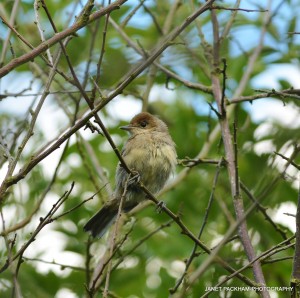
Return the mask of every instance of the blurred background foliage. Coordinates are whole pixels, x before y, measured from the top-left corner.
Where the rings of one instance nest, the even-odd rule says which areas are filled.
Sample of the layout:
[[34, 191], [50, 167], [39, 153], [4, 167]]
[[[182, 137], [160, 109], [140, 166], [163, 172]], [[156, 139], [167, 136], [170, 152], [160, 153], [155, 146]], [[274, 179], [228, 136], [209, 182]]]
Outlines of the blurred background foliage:
[[[7, 229], [28, 218], [28, 223], [7, 235], [6, 239], [16, 239], [12, 255], [26, 242], [39, 223], [59, 197], [75, 182], [74, 189], [57, 214], [62, 214], [100, 191], [92, 200], [45, 227], [25, 252], [18, 276], [18, 282], [24, 297], [85, 297], [87, 248], [88, 236], [82, 230], [83, 225], [109, 197], [106, 187], [113, 189], [115, 169], [118, 159], [103, 136], [81, 128], [69, 141], [39, 164], [19, 184], [10, 187], [1, 211]], [[240, 179], [260, 202], [269, 216], [275, 220], [280, 234], [257, 208], [247, 218], [249, 232], [257, 254], [269, 249], [294, 233], [283, 221], [294, 222], [294, 218], [285, 215], [297, 201], [297, 172], [293, 169], [283, 174], [285, 161], [275, 155], [274, 151], [290, 156], [294, 145], [299, 142], [299, 117], [292, 126], [274, 118], [256, 121], [252, 113], [258, 101], [250, 101], [236, 105], [229, 123], [238, 122], [237, 136]], [[154, 85], [149, 84], [150, 73], [147, 69], [125, 89], [123, 93], [107, 105], [99, 114], [120, 149], [127, 137], [118, 127], [126, 123], [140, 109], [149, 85], [151, 89], [148, 110], [166, 121], [176, 145], [179, 159], [194, 158], [208, 141], [211, 146], [204, 158], [218, 160], [225, 156], [220, 134], [216, 139], [210, 140], [210, 135], [219, 120], [208, 104], [214, 105], [213, 95], [189, 88], [153, 66]], [[273, 14], [266, 28], [266, 35], [250, 76], [241, 95], [257, 95], [259, 89], [273, 89], [275, 83], [265, 78], [273, 76], [270, 68], [291, 66], [299, 69], [299, 35], [290, 33], [299, 30], [300, 5], [298, 1], [242, 1], [241, 7], [258, 10], [254, 12], [238, 11], [229, 33], [222, 42], [221, 55], [227, 62], [226, 95], [229, 101], [235, 93], [252, 55], [259, 45], [259, 39], [265, 24], [266, 10]], [[120, 238], [129, 232], [126, 240], [112, 260], [114, 265], [125, 257], [111, 275], [109, 289], [113, 297], [167, 297], [169, 292], [183, 272], [185, 262], [194, 247], [192, 241], [183, 235], [177, 225], [172, 222], [130, 252], [141, 239], [170, 220], [167, 215], [156, 213], [155, 206], [149, 205], [125, 220]], [[87, 91], [93, 90], [93, 77], [106, 95], [142, 57], [137, 53], [110, 23], [107, 28], [104, 59], [101, 68], [100, 77], [97, 81], [97, 65], [102, 46], [105, 17], [80, 29], [67, 46], [67, 52], [77, 75]], [[14, 157], [31, 122], [30, 109], [36, 107], [51, 68], [38, 56], [33, 62], [22, 65], [1, 80], [0, 124], [2, 144], [7, 143], [11, 155]], [[137, 1], [131, 0], [122, 5], [120, 9], [111, 13], [111, 17], [136, 45], [138, 49], [147, 52], [157, 46], [168, 32], [185, 21], [188, 15], [200, 5], [198, 1], [179, 1], [175, 15], [165, 24], [176, 1]], [[89, 109], [82, 98], [73, 85], [57, 73], [32, 136], [21, 157], [16, 171], [29, 161], [32, 155], [59, 136]], [[163, 54], [159, 60], [162, 65], [186, 80], [210, 86], [211, 64], [206, 49], [212, 42], [211, 14], [207, 11], [188, 27]], [[216, 165], [204, 163], [194, 167], [185, 178], [160, 197], [172, 211], [179, 214], [186, 225], [196, 236], [199, 232], [213, 187]], [[205, 228], [201, 239], [208, 247], [214, 247], [222, 238], [235, 218], [226, 167], [222, 167]], [[35, 23], [34, 2], [29, 0], [19, 2], [14, 28], [35, 47], [42, 41]], [[263, 264], [263, 268], [268, 286], [288, 286], [292, 267], [293, 248], [276, 254], [276, 258], [290, 257], [279, 262]], [[68, 28], [82, 9], [85, 1], [45, 1], [58, 31]], [[214, 285], [227, 273], [218, 263], [213, 263], [199, 280], [191, 286], [187, 297], [199, 297], [205, 293], [205, 287]], [[235, 238], [220, 251], [220, 256], [236, 269], [245, 264], [246, 256], [239, 240]], [[288, 108], [299, 114], [299, 98], [274, 96], [265, 103], [272, 109], [274, 102], [281, 102], [282, 118], [289, 117]], [[0, 62], [4, 65], [30, 50], [12, 33], [9, 48]], [[0, 275], [0, 297], [11, 297], [14, 271], [13, 266]], [[107, 248], [108, 239], [92, 241], [90, 267], [94, 268]], [[44, 10], [40, 7], [38, 12], [46, 40], [54, 34]], [[217, 14], [221, 34], [225, 29], [234, 12], [220, 9]], [[0, 4], [0, 15], [9, 20], [16, 1], [3, 0]], [[296, 88], [290, 78], [275, 77], [276, 90]], [[199, 254], [194, 260], [187, 273], [192, 273], [208, 256], [199, 249]], [[0, 27], [0, 51], [2, 53], [9, 29], [2, 23]], [[57, 69], [72, 79], [66, 60], [62, 55]], [[0, 254], [2, 266], [9, 255], [2, 232]], [[1, 152], [1, 180], [7, 171], [7, 160]], [[236, 1], [216, 1], [217, 5], [233, 7]], [[243, 286], [240, 280], [232, 279], [226, 285]], [[251, 297], [238, 291], [226, 297]], [[243, 193], [246, 209], [253, 202]], [[185, 169], [179, 164], [174, 179]], [[253, 280], [252, 272], [249, 268], [243, 273]], [[127, 18], [139, 4], [141, 6], [127, 22]], [[50, 51], [54, 56], [60, 45], [55, 45]], [[101, 3], [97, 1], [94, 10], [98, 9]], [[258, 79], [262, 73], [266, 73], [263, 80]], [[299, 164], [300, 160], [297, 155], [294, 162]], [[95, 99], [100, 100], [97, 91]]]

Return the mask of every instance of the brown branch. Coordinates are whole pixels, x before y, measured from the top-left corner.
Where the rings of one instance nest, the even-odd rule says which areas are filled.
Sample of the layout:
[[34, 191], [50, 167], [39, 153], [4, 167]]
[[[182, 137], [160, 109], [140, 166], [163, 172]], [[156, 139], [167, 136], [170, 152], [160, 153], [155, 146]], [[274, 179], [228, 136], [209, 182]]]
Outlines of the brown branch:
[[299, 181], [298, 198], [297, 206], [296, 219], [296, 236], [295, 251], [293, 261], [292, 275], [290, 281], [291, 286], [293, 287], [293, 291], [291, 297], [293, 297], [297, 298], [299, 293], [300, 287], [300, 183]]
[[248, 62], [246, 66], [245, 65], [245, 70], [239, 82], [239, 84], [235, 91], [233, 95], [234, 99], [236, 97], [242, 96], [241, 95], [245, 89], [249, 81], [250, 76], [252, 73], [256, 62], [263, 48], [263, 44], [267, 29], [268, 26], [272, 17], [269, 11], [271, 7], [271, 1], [269, 1], [268, 4], [269, 6], [265, 16], [260, 35], [258, 44], [251, 55], [248, 59]]
[[105, 48], [107, 31], [109, 22], [110, 14], [109, 12], [106, 16], [105, 21], [103, 32], [101, 49], [100, 54], [97, 65], [97, 69], [95, 81], [95, 85], [93, 89], [92, 96], [92, 101], [93, 101], [95, 97], [96, 92], [97, 88], [101, 97], [100, 87], [99, 89], [98, 85], [100, 81], [101, 73], [101, 68], [105, 52]]
[[223, 64], [222, 75], [223, 80], [222, 81], [222, 91], [221, 106], [222, 110], [221, 111], [221, 115], [225, 115], [226, 111], [225, 104], [225, 98], [226, 84], [227, 74], [226, 76], [227, 64], [225, 57], [224, 59], [222, 59]]
[[285, 174], [288, 168], [291, 164], [292, 160], [293, 160], [297, 157], [300, 152], [300, 147], [298, 144], [294, 144], [294, 149], [286, 163], [282, 172], [279, 173], [264, 189], [263, 188], [258, 196], [257, 194], [257, 200], [260, 201], [266, 196], [270, 194], [271, 192], [275, 190], [275, 187]]
[[[96, 290], [100, 290], [99, 289], [105, 277], [102, 275], [106, 267], [117, 252], [119, 252], [120, 247], [122, 246], [127, 239], [129, 234], [133, 231], [130, 229], [121, 240], [119, 240], [116, 244], [112, 255], [109, 255], [109, 253], [107, 250], [106, 253], [101, 259], [99, 262], [99, 264], [96, 269], [95, 267], [94, 274], [95, 278], [97, 278], [97, 282], [98, 284], [96, 289], [96, 287], [92, 288], [93, 287], [93, 283], [94, 282], [90, 281], [90, 286], [93, 290], [93, 292], [89, 290], [89, 289], [86, 285], [86, 290], [89, 297], [94, 297]], [[98, 272], [95, 271], [98, 270]]]
[[[203, 243], [187, 228], [178, 215], [175, 214], [163, 204], [160, 204], [160, 203], [154, 195], [140, 182], [138, 184], [141, 189], [147, 194], [147, 198], [153, 202], [157, 205], [159, 205], [162, 211], [166, 213], [169, 217], [173, 219], [176, 224], [181, 228], [181, 233], [189, 238], [196, 244], [205, 252], [209, 255], [213, 253], [210, 248], [209, 248]], [[229, 272], [235, 272], [235, 269], [231, 267], [228, 263], [219, 257], [215, 255], [215, 261], [217, 262], [225, 269]], [[248, 285], [253, 286], [254, 284], [251, 280], [246, 277], [242, 275], [238, 275], [238, 278]]]
[[284, 212], [283, 214], [288, 216], [296, 218], [296, 215], [294, 214]]
[[278, 152], [276, 152], [274, 151], [275, 154], [279, 156], [288, 161], [290, 161], [288, 162], [296, 168], [296, 169], [300, 170], [300, 165], [298, 165], [290, 159], [291, 158], [286, 157]]
[[46, 196], [51, 189], [56, 180], [57, 176], [59, 170], [66, 153], [68, 146], [68, 141], [65, 146], [52, 176], [51, 180], [39, 199], [38, 202], [31, 212], [29, 216], [24, 219], [13, 226], [9, 228], [3, 229], [3, 230], [0, 234], [2, 236], [7, 235], [10, 233], [22, 228], [28, 224], [31, 220], [33, 216], [37, 213], [40, 207]]
[[125, 27], [130, 20], [135, 14], [143, 4], [146, 0], [141, 0], [139, 4], [130, 12], [122, 22], [120, 26], [123, 28]]
[[[230, 31], [235, 21], [237, 16], [238, 10], [234, 10], [229, 19], [227, 23], [226, 21], [225, 29], [224, 27], [221, 37], [221, 41], [222, 41], [227, 38]], [[237, 0], [234, 8], [237, 9], [239, 8], [241, 0]]]
[[26, 261], [40, 262], [41, 263], [53, 265], [61, 267], [61, 270], [63, 270], [67, 268], [70, 269], [77, 271], [86, 271], [86, 268], [82, 267], [75, 266], [66, 264], [58, 263], [55, 260], [51, 261], [47, 261], [42, 259], [36, 258], [32, 258], [24, 257], [25, 256], [21, 257]]
[[[205, 226], [207, 222], [208, 215], [213, 202], [214, 196], [215, 191], [218, 180], [219, 175], [222, 165], [223, 160], [220, 160], [216, 171], [211, 192], [205, 212], [203, 219], [202, 224], [199, 231], [198, 238], [200, 240], [202, 234]], [[177, 290], [183, 281], [184, 277], [188, 274], [188, 270], [192, 262], [197, 255], [198, 254], [196, 254], [198, 246], [195, 242], [192, 252], [191, 252], [189, 257], [185, 262], [185, 269], [183, 273], [179, 279], [177, 281], [175, 285], [172, 289], [169, 289], [170, 294], [174, 294]]]
[[[14, 248], [16, 244], [16, 240], [17, 234], [14, 234], [14, 237], [11, 239], [8, 238], [7, 235], [5, 235], [3, 236], [7, 252], [7, 258], [6, 263], [4, 266], [7, 264], [9, 264], [12, 262], [13, 254], [13, 248]], [[18, 293], [19, 288], [19, 284], [17, 278], [16, 273], [11, 270], [12, 271], [13, 281], [13, 290], [12, 292], [13, 296], [11, 297], [15, 297], [16, 295], [16, 290]], [[5, 221], [2, 209], [0, 209], [0, 213], [3, 229], [5, 229]]]
[[72, 191], [74, 186], [74, 181], [71, 185], [70, 189], [64, 193], [52, 207], [45, 217], [44, 218], [40, 218], [40, 222], [35, 231], [31, 233], [31, 235], [28, 241], [24, 244], [23, 245], [14, 256], [9, 259], [7, 259], [5, 263], [0, 269], [0, 273], [1, 273], [7, 269], [16, 259], [19, 259], [17, 267], [16, 272], [18, 272], [21, 264], [22, 262], [21, 260], [23, 255], [25, 251], [35, 239], [36, 237], [42, 229], [53, 221], [53, 216], [61, 206], [69, 197]]
[[[191, 168], [196, 166], [200, 164], [213, 164], [218, 165], [220, 162], [220, 160], [208, 159], [200, 159], [202, 158], [197, 159], [193, 159], [186, 157], [186, 158], [178, 160], [178, 164], [183, 166], [186, 167]], [[223, 158], [221, 161], [222, 165], [226, 165], [226, 162]]]
[[130, 249], [125, 253], [120, 256], [119, 259], [114, 265], [112, 268], [112, 271], [116, 269], [124, 260], [126, 256], [130, 255], [139, 247], [144, 243], [150, 238], [154, 235], [158, 233], [160, 231], [168, 227], [170, 227], [173, 221], [174, 220], [169, 220], [169, 221], [165, 223], [160, 225], [159, 227], [152, 231], [142, 238]]
[[[11, 45], [10, 43], [10, 39], [12, 30], [10, 29], [8, 32], [7, 36], [5, 40], [2, 44], [2, 48], [0, 60], [0, 68], [3, 66], [4, 62], [4, 61], [9, 44]], [[12, 7], [9, 23], [8, 21], [9, 26], [13, 27], [16, 21], [16, 18], [21, 1], [19, 0], [18, 1], [14, 1], [13, 8]], [[0, 16], [1, 20], [4, 16]]]
[[240, 181], [240, 186], [241, 188], [252, 202], [255, 202], [257, 205], [258, 210], [263, 214], [266, 220], [267, 221], [272, 225], [277, 232], [281, 235], [283, 239], [287, 239], [288, 238], [286, 232], [282, 229], [281, 229], [279, 225], [276, 224], [268, 214], [266, 211], [266, 207], [265, 209], [252, 194], [250, 190], [248, 189], [244, 183]]
[[[213, 93], [215, 99], [218, 107], [218, 112], [222, 115], [219, 119], [224, 147], [226, 156], [227, 166], [233, 202], [234, 208], [236, 215], [237, 221], [240, 222], [238, 233], [246, 253], [248, 260], [251, 261], [256, 258], [255, 255], [255, 251], [252, 245], [248, 232], [246, 221], [240, 219], [245, 219], [245, 214], [243, 200], [239, 188], [239, 182], [237, 159], [237, 146], [233, 145], [231, 132], [230, 131], [228, 119], [222, 103], [222, 90], [219, 78], [219, 69], [220, 59], [219, 55], [220, 47], [219, 33], [218, 29], [219, 27], [217, 18], [214, 9], [211, 12], [212, 17], [214, 42], [213, 53], [213, 64], [214, 68], [211, 77], [212, 81]], [[253, 271], [255, 280], [258, 284], [265, 285], [265, 279], [259, 261], [253, 262]], [[268, 291], [262, 291], [262, 297], [270, 297]]]
[[[13, 27], [0, 15], [0, 18], [5, 25], [22, 41], [29, 49], [34, 50], [34, 46], [32, 45]], [[47, 66], [51, 68], [53, 67], [53, 63], [50, 61], [41, 53], [39, 57], [45, 62]], [[73, 84], [73, 83], [64, 73], [64, 72], [56, 68], [55, 71], [56, 72], [62, 76], [65, 80], [71, 84]], [[30, 62], [33, 62], [33, 60], [30, 60]], [[48, 48], [44, 50], [47, 51], [48, 49]], [[15, 58], [14, 60], [18, 59], [19, 58]], [[1, 71], [2, 67], [1, 69], [0, 67], [0, 73]], [[0, 99], [2, 98], [0, 95]], [[28, 52], [27, 54], [29, 54]]]
[[[272, 258], [268, 260], [261, 260], [262, 265], [265, 265], [279, 262], [287, 260], [289, 260], [289, 261], [293, 259], [293, 256], [289, 256], [285, 257], [277, 258], [272, 259]], [[292, 245], [294, 245], [293, 243]]]
[[[245, 68], [247, 70], [243, 74], [238, 86], [234, 93], [233, 98], [239, 98], [243, 92], [246, 86], [246, 83], [249, 79], [249, 77], [253, 70], [255, 62], [259, 56], [262, 49], [264, 37], [266, 33], [266, 28], [268, 24], [268, 17], [265, 22], [261, 32], [259, 43], [255, 50], [249, 58], [247, 64]], [[220, 130], [219, 124], [217, 124], [210, 133], [207, 139], [203, 145], [201, 149], [194, 159], [203, 158], [209, 154], [212, 144], [219, 138]], [[185, 168], [177, 175], [175, 179], [164, 188], [160, 193], [161, 194], [168, 191], [172, 189], [187, 177], [191, 171], [191, 168]], [[205, 39], [201, 29], [200, 25], [198, 25], [196, 21], [197, 28], [200, 36], [208, 50], [208, 59], [210, 56], [210, 48]], [[234, 110], [234, 106], [232, 106], [227, 109], [227, 116], [230, 116]]]
[[25, 148], [26, 145], [33, 134], [34, 127], [36, 123], [39, 114], [46, 99], [48, 95], [48, 91], [50, 87], [55, 75], [55, 71], [60, 57], [61, 52], [59, 51], [57, 54], [54, 65], [50, 72], [48, 79], [46, 83], [45, 89], [34, 111], [30, 110], [28, 111], [31, 115], [31, 119], [28, 130], [27, 131], [21, 143], [18, 147], [18, 149], [15, 158], [9, 163], [7, 172], [3, 181], [0, 188], [0, 203], [4, 198], [4, 194], [7, 188], [6, 187], [7, 184], [13, 174], [18, 163], [22, 153]]
[[289, 98], [300, 99], [300, 89], [296, 89], [290, 88], [289, 89], [281, 90], [282, 91], [277, 91], [273, 89], [267, 92], [260, 93], [255, 95], [247, 96], [242, 96], [234, 98], [228, 101], [227, 100], [227, 105], [235, 104], [243, 102], [251, 102], [258, 99], [273, 97], [282, 99], [283, 97], [284, 99]]
[[110, 281], [110, 277], [112, 269], [112, 257], [114, 253], [114, 249], [118, 234], [120, 225], [120, 221], [122, 213], [123, 207], [126, 197], [127, 190], [128, 184], [133, 175], [129, 174], [125, 182], [124, 189], [122, 196], [121, 196], [116, 219], [113, 232], [111, 236], [110, 243], [109, 255], [110, 261], [109, 261], [107, 270], [105, 283], [105, 287], [103, 291], [103, 298], [107, 298], [108, 294], [109, 285]]
[[[162, 71], [170, 78], [172, 78], [180, 82], [190, 89], [199, 90], [200, 90], [206, 93], [210, 93], [212, 92], [210, 87], [205, 85], [188, 81], [178, 75], [165, 67], [157, 61], [154, 61], [153, 64], [159, 68]], [[148, 58], [149, 54], [145, 53], [139, 46], [135, 44], [119, 25], [111, 18], [109, 20], [113, 27], [119, 32], [121, 36], [127, 43], [133, 49], [144, 58]]]
[[60, 218], [76, 210], [86, 203], [87, 202], [93, 199], [94, 199], [94, 197], [102, 190], [100, 190], [98, 191], [88, 198], [82, 201], [82, 202], [70, 209], [57, 216], [53, 217], [52, 216], [52, 221], [58, 220]]
[[219, 10], [225, 10], [236, 11], [253, 12], [268, 12], [268, 10], [258, 10], [254, 9], [238, 8], [233, 8], [221, 6], [217, 6], [214, 5], [213, 4], [212, 9]]
[[182, 298], [185, 297], [186, 291], [194, 282], [200, 279], [202, 275], [206, 272], [209, 265], [213, 262], [217, 261], [218, 254], [221, 249], [228, 241], [235, 230], [240, 228], [241, 225], [245, 220], [250, 213], [255, 209], [256, 205], [254, 202], [243, 215], [244, 216], [240, 218], [231, 225], [227, 231], [223, 238], [217, 246], [212, 251], [211, 255], [203, 262], [201, 264], [195, 272], [190, 276], [188, 281], [182, 291], [181, 296]]
[[85, 19], [79, 19], [75, 24], [61, 32], [56, 34], [44, 42], [43, 42], [30, 52], [19, 57], [11, 61], [0, 69], [0, 78], [4, 76], [17, 67], [27, 62], [31, 61], [52, 46], [57, 43], [61, 41], [65, 38], [72, 35], [82, 28], [86, 26], [86, 25], [111, 12], [114, 10], [119, 9], [121, 5], [125, 3], [128, 0], [118, 0], [109, 5], [101, 9], [90, 15], [89, 19], [83, 20]]
[[[257, 260], [262, 260], [271, 256], [294, 245], [294, 244], [289, 242], [295, 238], [295, 236], [293, 236], [275, 246], [268, 250], [264, 252], [258, 256], [250, 262], [239, 269], [234, 273], [230, 275], [225, 277], [222, 281], [215, 285], [214, 287], [218, 287], [222, 285], [235, 276], [237, 272], [239, 273], [250, 267], [250, 266], [254, 264], [254, 262], [259, 261]], [[211, 292], [210, 290], [203, 295], [202, 294], [201, 298], [208, 297], [208, 296]], [[282, 246], [287, 243], [289, 243], [287, 246]]]
[[[88, 293], [90, 297], [93, 297], [100, 287], [101, 283], [100, 278], [103, 272], [105, 267], [108, 266], [107, 272], [106, 275], [105, 287], [103, 291], [103, 297], [107, 297], [110, 278], [110, 275], [112, 267], [112, 259], [116, 252], [120, 247], [122, 245], [116, 243], [119, 228], [123, 207], [124, 201], [126, 197], [127, 190], [128, 184], [131, 178], [133, 177], [131, 173], [130, 173], [127, 178], [125, 182], [124, 189], [120, 199], [120, 203], [118, 207], [118, 210], [114, 227], [113, 231], [110, 238], [109, 249], [107, 257], [107, 259], [98, 273], [94, 274], [95, 276], [92, 281], [91, 285], [87, 290]], [[125, 241], [125, 237], [121, 242], [121, 244]]]
[[159, 24], [159, 21], [158, 23], [157, 19], [150, 9], [143, 3], [142, 5], [144, 9], [149, 15], [153, 21], [154, 26], [156, 27], [157, 31], [160, 35], [163, 35], [163, 31]]

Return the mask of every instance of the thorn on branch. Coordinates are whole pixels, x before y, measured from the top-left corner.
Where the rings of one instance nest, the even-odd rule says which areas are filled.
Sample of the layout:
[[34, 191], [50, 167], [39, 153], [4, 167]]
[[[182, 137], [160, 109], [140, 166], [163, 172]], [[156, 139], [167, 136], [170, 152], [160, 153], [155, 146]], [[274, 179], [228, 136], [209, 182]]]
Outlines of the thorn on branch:
[[92, 121], [88, 121], [86, 124], [86, 127], [85, 125], [84, 130], [89, 129], [91, 129], [89, 130], [93, 133], [97, 132], [99, 134], [103, 136], [103, 134], [98, 127], [97, 127], [90, 122]]

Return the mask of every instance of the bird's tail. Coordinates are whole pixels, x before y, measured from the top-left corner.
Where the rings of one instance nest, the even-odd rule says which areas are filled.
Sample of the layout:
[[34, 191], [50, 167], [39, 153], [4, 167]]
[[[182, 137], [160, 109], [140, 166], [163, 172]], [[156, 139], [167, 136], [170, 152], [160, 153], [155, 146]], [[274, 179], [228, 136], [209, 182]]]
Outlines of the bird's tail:
[[[111, 201], [103, 206], [85, 225], [84, 227], [84, 231], [89, 232], [90, 232], [93, 237], [97, 237], [101, 238], [106, 232], [109, 228], [114, 222], [118, 213], [118, 210], [119, 206], [113, 201]], [[123, 211], [128, 212], [136, 206], [138, 204], [134, 203], [136, 204], [131, 204], [123, 209]]]

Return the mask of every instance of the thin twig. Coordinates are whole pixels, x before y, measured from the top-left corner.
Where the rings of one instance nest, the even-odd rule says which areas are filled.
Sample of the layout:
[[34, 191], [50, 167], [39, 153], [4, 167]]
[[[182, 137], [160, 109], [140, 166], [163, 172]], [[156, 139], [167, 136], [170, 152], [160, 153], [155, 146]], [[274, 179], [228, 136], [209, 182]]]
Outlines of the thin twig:
[[128, 0], [117, 0], [110, 5], [99, 10], [90, 15], [89, 20], [80, 20], [70, 27], [60, 32], [34, 48], [32, 51], [23, 55], [22, 56], [12, 60], [7, 64], [0, 69], [0, 78], [4, 76], [17, 67], [27, 62], [31, 61], [45, 51], [50, 47], [59, 42], [63, 40], [67, 37], [72, 35], [80, 29], [86, 26], [87, 24], [92, 22], [112, 11], [121, 8], [119, 7]]
[[217, 261], [218, 254], [221, 249], [227, 242], [228, 241], [235, 230], [240, 228], [241, 224], [247, 217], [255, 208], [256, 204], [254, 203], [244, 212], [242, 217], [241, 217], [233, 224], [230, 227], [227, 231], [222, 240], [218, 245], [211, 253], [209, 257], [203, 262], [197, 270], [192, 273], [183, 290], [182, 293], [181, 297], [185, 297], [184, 295], [187, 289], [197, 280], [205, 273], [208, 267], [212, 262]]
[[[295, 244], [289, 242], [295, 238], [295, 236], [293, 236], [275, 246], [261, 254], [254, 259], [250, 262], [239, 269], [234, 273], [230, 275], [225, 277], [222, 281], [215, 285], [214, 287], [218, 287], [222, 285], [235, 276], [236, 276], [237, 271], [239, 273], [250, 267], [255, 262], [262, 259], [267, 258], [275, 254], [276, 253], [286, 249], [289, 248]], [[203, 298], [208, 297], [208, 296], [211, 292], [212, 291], [208, 291], [199, 298]], [[288, 245], [284, 246], [283, 245], [287, 243], [289, 243]]]
[[[9, 29], [5, 40], [2, 45], [2, 48], [0, 60], [0, 68], [3, 66], [4, 62], [4, 61], [8, 47], [8, 46], [10, 43], [10, 39], [12, 31], [12, 29], [11, 28]], [[12, 27], [14, 26], [15, 21], [21, 1], [19, 0], [15, 0], [13, 6], [10, 16], [10, 20], [5, 24], [9, 24], [10, 27]], [[3, 17], [4, 16], [0, 16], [1, 20]]]
[[270, 10], [266, 10], [260, 9], [261, 10], [256, 9], [252, 9], [240, 8], [233, 8], [221, 6], [214, 5], [213, 4], [212, 9], [219, 10], [225, 10], [236, 11], [253, 12], [267, 12]]
[[122, 22], [120, 25], [122, 28], [125, 28], [128, 23], [131, 19], [136, 13], [140, 8], [146, 0], [141, 0], [139, 4], [130, 12]]
[[271, 97], [274, 98], [286, 99], [291, 98], [300, 100], [300, 90], [298, 89], [289, 88], [284, 90], [278, 91], [274, 89], [273, 89], [269, 91], [252, 95], [248, 96], [245, 96], [235, 97], [229, 101], [227, 101], [227, 105], [236, 104], [243, 102], [248, 102], [252, 103], [254, 101], [258, 99], [267, 98]]
[[54, 260], [52, 261], [47, 261], [42, 259], [36, 258], [30, 258], [23, 256], [23, 259], [26, 261], [40, 262], [41, 263], [53, 265], [61, 267], [61, 270], [67, 269], [71, 269], [77, 271], [86, 271], [86, 268], [82, 267], [74, 266], [66, 264], [59, 263]]
[[[219, 78], [220, 48], [219, 26], [215, 11], [213, 9], [211, 12], [213, 27], [214, 46], [213, 47], [213, 64], [214, 70], [211, 77], [214, 97], [218, 107], [218, 112], [222, 115], [219, 119], [226, 157], [228, 173], [234, 208], [236, 216], [237, 222], [239, 222], [238, 231], [240, 238], [249, 262], [255, 259], [255, 251], [248, 233], [247, 224], [245, 220], [245, 216], [243, 200], [239, 188], [239, 179], [237, 159], [237, 145], [233, 145], [227, 114], [222, 112], [225, 107], [222, 104], [222, 90]], [[255, 280], [258, 284], [265, 285], [266, 283], [259, 261], [253, 263], [253, 271]], [[204, 269], [208, 266], [210, 257], [204, 263], [198, 270], [198, 274], [193, 274], [198, 277], [200, 272], [202, 274]], [[270, 297], [268, 291], [262, 291], [262, 297]], [[236, 139], [236, 132], [235, 134], [235, 141]]]
[[[109, 22], [110, 14], [109, 12], [106, 16], [102, 36], [102, 42], [100, 54], [99, 59], [97, 65], [97, 69], [95, 83], [96, 83], [93, 89], [92, 96], [92, 101], [95, 97], [97, 86], [99, 90], [100, 88], [98, 87], [99, 81], [100, 83], [101, 72], [100, 72], [104, 56], [105, 52], [106, 39], [108, 26]], [[102, 97], [102, 95], [100, 92], [100, 96]], [[109, 0], [109, 4], [110, 4], [110, 0]]]
[[293, 261], [292, 274], [290, 279], [290, 283], [293, 288], [293, 291], [291, 297], [295, 298], [297, 297], [299, 293], [300, 273], [300, 182], [299, 180], [298, 191], [297, 205], [296, 220], [296, 232], [295, 237], [296, 235], [295, 251]]
[[[196, 166], [200, 164], [213, 164], [218, 165], [220, 162], [220, 160], [208, 159], [192, 159], [188, 157], [186, 157], [186, 158], [178, 160], [178, 164], [179, 164], [185, 167], [191, 168]], [[225, 165], [226, 163], [226, 162], [223, 158], [222, 161], [222, 165]]]
[[268, 214], [266, 211], [266, 207], [265, 209], [252, 194], [251, 192], [241, 180], [240, 182], [240, 186], [241, 188], [252, 202], [256, 202], [258, 210], [263, 214], [265, 218], [274, 228], [282, 237], [283, 239], [287, 239], [288, 237], [286, 233], [280, 226], [276, 224]]
[[226, 84], [227, 74], [226, 76], [227, 63], [225, 58], [223, 59], [222, 60], [223, 64], [222, 75], [223, 80], [222, 85], [222, 89], [221, 106], [221, 115], [224, 116], [226, 112], [225, 103], [225, 98]]
[[114, 265], [111, 270], [113, 271], [114, 270], [123, 262], [126, 256], [130, 255], [139, 247], [143, 244], [150, 238], [157, 233], [167, 227], [170, 227], [173, 221], [174, 220], [169, 220], [169, 221], [165, 223], [160, 225], [159, 227], [152, 231], [148, 234], [142, 238], [130, 249], [127, 252], [123, 253], [119, 259]]
[[275, 154], [290, 162], [290, 164], [294, 166], [296, 169], [300, 170], [300, 165], [298, 165], [290, 159], [291, 158], [286, 157], [280, 153], [278, 152], [276, 152], [274, 151]]
[[[115, 224], [114, 227], [113, 232], [111, 235], [109, 252], [108, 253], [108, 258], [105, 264], [109, 266], [108, 267], [106, 275], [105, 287], [103, 291], [103, 297], [107, 297], [110, 277], [110, 273], [112, 268], [112, 264], [111, 262], [116, 250], [116, 241], [119, 228], [119, 224], [121, 215], [122, 214], [123, 206], [127, 191], [128, 184], [131, 177], [132, 177], [130, 173], [127, 178], [125, 182], [124, 189], [120, 199], [120, 203], [118, 207], [118, 211]], [[92, 282], [92, 285], [88, 290], [90, 297], [93, 297], [95, 293], [100, 286], [100, 284], [98, 281], [102, 273], [105, 266], [103, 266], [101, 271], [95, 277]]]
[[35, 239], [36, 237], [42, 229], [53, 221], [53, 216], [64, 202], [67, 200], [70, 195], [72, 191], [74, 186], [74, 181], [71, 185], [70, 189], [64, 193], [52, 207], [49, 212], [48, 212], [44, 218], [40, 217], [40, 222], [36, 229], [32, 232], [30, 237], [28, 241], [25, 243], [23, 245], [18, 251], [11, 259], [7, 259], [5, 263], [0, 269], [0, 273], [1, 273], [7, 269], [16, 259], [19, 259], [18, 264], [16, 271], [17, 273], [19, 270], [20, 266], [22, 262], [22, 257], [25, 251]]
[[[205, 226], [207, 222], [208, 215], [214, 198], [214, 194], [218, 180], [219, 174], [222, 166], [223, 160], [221, 159], [218, 164], [213, 182], [212, 190], [210, 195], [201, 226], [199, 231], [198, 238], [200, 240], [202, 234]], [[181, 284], [184, 278], [187, 274], [189, 268], [193, 260], [196, 256], [196, 251], [198, 247], [196, 243], [195, 243], [192, 251], [188, 259], [185, 263], [185, 269], [183, 273], [179, 279], [177, 281], [175, 285], [172, 289], [169, 289], [170, 294], [174, 294], [177, 290]]]

